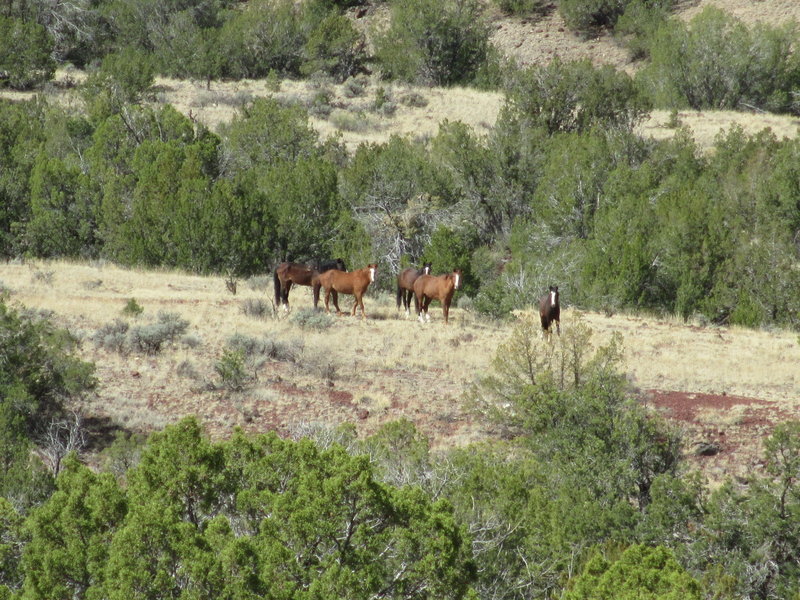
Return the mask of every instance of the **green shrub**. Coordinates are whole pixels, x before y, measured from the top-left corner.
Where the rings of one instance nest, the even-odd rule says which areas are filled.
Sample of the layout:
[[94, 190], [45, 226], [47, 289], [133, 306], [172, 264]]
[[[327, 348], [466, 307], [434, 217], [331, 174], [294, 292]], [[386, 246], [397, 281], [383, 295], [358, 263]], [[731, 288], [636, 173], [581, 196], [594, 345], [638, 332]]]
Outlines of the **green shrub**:
[[241, 391], [244, 387], [244, 385], [250, 377], [247, 373], [245, 367], [245, 358], [243, 350], [237, 350], [225, 349], [221, 358], [214, 366], [215, 371], [219, 375], [222, 386], [230, 391]]
[[128, 335], [131, 348], [137, 351], [147, 354], [156, 354], [161, 351], [163, 345], [173, 341], [187, 329], [189, 322], [174, 313], [160, 312], [156, 323], [139, 326], [131, 329]]
[[650, 106], [648, 101], [640, 94], [631, 78], [609, 66], [595, 68], [587, 59], [565, 63], [557, 58], [543, 66], [534, 66], [516, 72], [507, 85], [507, 102], [504, 115], [500, 117], [501, 124], [504, 119], [513, 118], [522, 119], [525, 124], [543, 128], [550, 133], [574, 131], [587, 131], [594, 127], [630, 129], [647, 114]]
[[5, 83], [16, 89], [28, 89], [52, 79], [55, 72], [56, 63], [51, 56], [53, 42], [44, 27], [32, 20], [28, 21], [0, 15], [0, 74], [0, 87]]
[[475, 0], [411, 0], [393, 3], [389, 29], [375, 40], [375, 57], [387, 77], [429, 85], [448, 85], [471, 82], [478, 70], [486, 62], [489, 45], [489, 30], [483, 18], [481, 4]]
[[103, 326], [94, 334], [92, 338], [96, 346], [112, 351], [125, 354], [129, 348], [127, 335], [129, 328], [129, 324], [121, 319], [116, 319], [111, 323]]
[[550, 5], [549, 0], [493, 0], [498, 7], [505, 12], [510, 14], [523, 16], [544, 14]]
[[758, 25], [750, 29], [739, 20], [722, 10], [708, 7], [687, 24], [674, 20], [667, 21], [653, 33], [649, 48], [651, 62], [637, 75], [637, 79], [657, 106], [666, 108], [681, 107], [741, 110], [750, 109], [798, 113], [800, 108], [795, 92], [800, 82], [800, 58], [794, 50], [797, 33], [796, 24], [777, 27]]
[[297, 342], [289, 343], [274, 340], [267, 338], [257, 338], [240, 334], [236, 334], [229, 339], [227, 345], [232, 351], [241, 351], [246, 358], [262, 357], [282, 361], [295, 362], [298, 352], [302, 350], [302, 342], [298, 346]]
[[309, 74], [321, 71], [330, 75], [340, 83], [360, 70], [365, 59], [365, 43], [363, 37], [347, 17], [332, 11], [310, 34], [304, 48], [305, 62], [301, 68], [301, 72]]
[[335, 318], [324, 312], [316, 310], [312, 308], [306, 308], [292, 312], [291, 321], [303, 328], [321, 331], [328, 329], [335, 324]]
[[242, 312], [248, 316], [258, 318], [265, 318], [271, 315], [273, 310], [272, 305], [267, 303], [266, 301], [260, 298], [247, 298], [242, 303]]
[[701, 600], [704, 596], [702, 586], [677, 561], [672, 551], [662, 546], [651, 548], [640, 545], [633, 545], [625, 550], [617, 560], [610, 561], [598, 552], [588, 562], [581, 573], [572, 580], [569, 591], [563, 596], [564, 600], [638, 600], [646, 598], [652, 600]]
[[135, 298], [130, 298], [127, 302], [125, 306], [122, 310], [122, 314], [126, 316], [133, 317], [138, 317], [144, 310], [142, 306], [137, 302]]

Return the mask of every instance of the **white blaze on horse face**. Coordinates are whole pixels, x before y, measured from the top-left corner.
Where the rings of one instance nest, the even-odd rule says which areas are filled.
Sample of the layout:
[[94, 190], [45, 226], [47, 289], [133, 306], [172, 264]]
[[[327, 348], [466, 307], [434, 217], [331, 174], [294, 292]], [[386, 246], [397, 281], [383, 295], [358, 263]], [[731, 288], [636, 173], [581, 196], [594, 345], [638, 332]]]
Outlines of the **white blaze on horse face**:
[[555, 291], [551, 291], [550, 294], [550, 302], [551, 306], [555, 306], [556, 304], [556, 293]]
[[457, 273], [455, 275], [455, 283], [454, 285], [455, 289], [459, 289], [460, 287], [460, 275], [461, 274]]
[[369, 271], [370, 275], [370, 282], [374, 282], [375, 280], [375, 273], [376, 269], [374, 267], [370, 267]]

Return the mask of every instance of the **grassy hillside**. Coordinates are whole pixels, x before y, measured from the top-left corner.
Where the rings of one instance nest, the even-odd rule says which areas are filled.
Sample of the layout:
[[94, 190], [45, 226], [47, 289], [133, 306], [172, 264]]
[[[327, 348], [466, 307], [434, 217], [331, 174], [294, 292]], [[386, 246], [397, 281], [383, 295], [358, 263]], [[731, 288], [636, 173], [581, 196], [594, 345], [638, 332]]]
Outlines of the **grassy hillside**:
[[[487, 320], [459, 307], [453, 310], [449, 327], [444, 325], [438, 303], [431, 306], [432, 321], [424, 326], [396, 310], [393, 296], [371, 292], [366, 300], [367, 320], [338, 316], [327, 329], [304, 328], [297, 315], [311, 306], [310, 288], [299, 287], [290, 293], [291, 313], [273, 311], [271, 282], [266, 277], [238, 282], [236, 296], [226, 289], [224, 279], [175, 273], [126, 270], [109, 264], [31, 263], [0, 267], [0, 278], [13, 303], [52, 312], [54, 320], [82, 339], [82, 357], [96, 364], [100, 385], [96, 395], [81, 400], [80, 412], [94, 417], [97, 430], [115, 426], [144, 431], [155, 430], [188, 414], [197, 414], [214, 435], [226, 437], [236, 425], [251, 431], [277, 430], [287, 435], [309, 428], [353, 422], [361, 435], [369, 434], [388, 421], [407, 417], [437, 445], [460, 445], [498, 435], [489, 423], [479, 422], [464, 404], [464, 393], [479, 375], [486, 374], [499, 343], [507, 340], [516, 323]], [[717, 443], [723, 450], [717, 456], [696, 458], [712, 479], [752, 469], [761, 453], [760, 441], [775, 421], [800, 415], [798, 401], [800, 346], [796, 333], [711, 327], [633, 315], [610, 315], [577, 311], [563, 298], [565, 331], [582, 319], [594, 331], [593, 342], [603, 346], [616, 331], [624, 336], [625, 369], [633, 386], [686, 428], [688, 453], [699, 443]], [[99, 331], [120, 319], [134, 327], [154, 322], [161, 311], [177, 315], [190, 323], [184, 335], [157, 354], [117, 353], [98, 343]], [[247, 378], [241, 391], [226, 388], [217, 369], [233, 335], [270, 343], [271, 353], [254, 354], [246, 363]], [[137, 317], [122, 313], [131, 297], [145, 310]], [[251, 307], [261, 301], [267, 306], [261, 315]], [[350, 309], [352, 297], [342, 297], [341, 308]]]

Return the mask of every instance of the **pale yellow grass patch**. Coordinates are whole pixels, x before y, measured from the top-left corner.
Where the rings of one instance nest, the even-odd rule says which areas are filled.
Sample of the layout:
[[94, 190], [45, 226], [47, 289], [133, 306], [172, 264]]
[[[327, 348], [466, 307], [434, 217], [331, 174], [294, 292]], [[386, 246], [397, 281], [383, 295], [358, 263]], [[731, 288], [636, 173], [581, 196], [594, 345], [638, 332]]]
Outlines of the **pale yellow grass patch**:
[[791, 20], [800, 21], [800, 4], [795, 0], [701, 0], [692, 2], [685, 2], [685, 8], [679, 5], [678, 16], [685, 20], [690, 20], [707, 7], [712, 6], [725, 11], [748, 24], [763, 23], [774, 26], [783, 24]]
[[[756, 113], [729, 111], [701, 111], [686, 110], [677, 112], [678, 125], [688, 130], [700, 149], [708, 150], [713, 146], [718, 135], [736, 126], [741, 127], [745, 134], [753, 135], [769, 128], [778, 140], [786, 138], [793, 139], [797, 137], [800, 121], [796, 116], [761, 113]], [[675, 135], [677, 128], [670, 126], [671, 112], [663, 110], [654, 110], [646, 120], [641, 123], [637, 130], [640, 135], [658, 140], [669, 139]]]
[[[284, 102], [296, 102], [306, 107], [322, 91], [327, 92], [336, 111], [333, 119], [310, 116], [310, 123], [323, 140], [340, 133], [348, 149], [352, 150], [362, 143], [385, 142], [392, 135], [423, 137], [435, 135], [442, 121], [460, 121], [470, 126], [478, 133], [486, 133], [494, 124], [503, 100], [502, 94], [458, 87], [448, 88], [419, 88], [379, 81], [374, 77], [368, 80], [362, 94], [351, 98], [346, 95], [344, 84], [307, 81], [283, 80], [275, 91], [267, 80], [243, 80], [235, 82], [213, 82], [209, 91], [204, 83], [158, 77], [156, 82], [159, 100], [196, 119], [213, 130], [233, 119], [238, 106], [251, 99], [271, 97]], [[374, 105], [378, 89], [382, 89], [389, 101], [396, 105], [396, 111], [389, 116], [375, 112]], [[354, 130], [335, 126], [345, 121], [342, 115], [348, 113], [363, 121], [364, 126]], [[425, 106], [416, 107], [403, 104], [401, 99], [413, 92], [424, 98]]]

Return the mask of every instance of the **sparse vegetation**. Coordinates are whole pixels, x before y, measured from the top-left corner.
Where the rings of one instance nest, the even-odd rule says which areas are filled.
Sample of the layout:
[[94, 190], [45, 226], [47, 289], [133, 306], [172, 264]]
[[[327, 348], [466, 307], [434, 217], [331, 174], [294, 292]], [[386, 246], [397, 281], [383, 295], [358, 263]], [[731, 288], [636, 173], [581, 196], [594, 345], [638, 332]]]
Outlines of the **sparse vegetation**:
[[[732, 126], [701, 146], [692, 137], [700, 106], [732, 108], [797, 113], [796, 26], [748, 25], [728, 13], [670, 0], [473, 1], [215, 0], [198, 9], [172, 3], [79, 0], [75, 3], [10, 2], [0, 12], [0, 86], [34, 89], [36, 99], [0, 103], [0, 256], [6, 259], [0, 293], [0, 598], [261, 597], [307, 593], [318, 597], [553, 598], [795, 598], [800, 592], [799, 422], [796, 401], [800, 314], [798, 137]], [[272, 307], [272, 270], [278, 262], [338, 256], [354, 268], [379, 263], [368, 320], [312, 311], [309, 293], [293, 293], [291, 312]], [[397, 270], [424, 261], [465, 275], [450, 327], [406, 321], [392, 295]], [[476, 89], [410, 87], [406, 84], [494, 88], [492, 109], [469, 102], [470, 123], [440, 119], [437, 108]], [[543, 339], [536, 313], [537, 298], [551, 283], [560, 285], [564, 304], [562, 335]], [[571, 41], [551, 55], [570, 55], [591, 44], [591, 61], [551, 60], [527, 53], [529, 41], [549, 36]], [[637, 62], [607, 66], [611, 32]], [[89, 68], [42, 87], [57, 60]], [[402, 120], [424, 113], [406, 136], [391, 135]], [[664, 108], [649, 120], [652, 140], [639, 125], [653, 104]], [[166, 104], [186, 87], [197, 88], [179, 107]], [[191, 78], [193, 83], [156, 79], [159, 73]]]
[[333, 326], [335, 322], [335, 318], [324, 312], [309, 308], [304, 308], [294, 312], [291, 317], [291, 321], [301, 327], [316, 330], [323, 331]]

